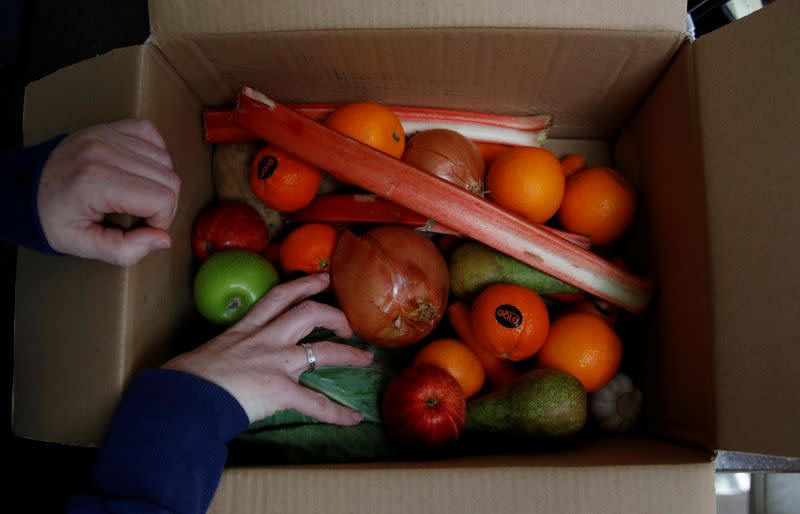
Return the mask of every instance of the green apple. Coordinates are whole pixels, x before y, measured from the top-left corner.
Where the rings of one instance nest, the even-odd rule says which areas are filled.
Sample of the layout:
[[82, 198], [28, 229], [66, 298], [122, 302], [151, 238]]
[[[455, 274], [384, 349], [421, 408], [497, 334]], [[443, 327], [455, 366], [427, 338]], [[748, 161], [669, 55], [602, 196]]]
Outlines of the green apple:
[[194, 296], [197, 309], [206, 319], [217, 324], [230, 325], [241, 319], [260, 298], [279, 282], [278, 274], [273, 265], [265, 258], [260, 255], [245, 250], [225, 250], [211, 255], [198, 270], [194, 283]]

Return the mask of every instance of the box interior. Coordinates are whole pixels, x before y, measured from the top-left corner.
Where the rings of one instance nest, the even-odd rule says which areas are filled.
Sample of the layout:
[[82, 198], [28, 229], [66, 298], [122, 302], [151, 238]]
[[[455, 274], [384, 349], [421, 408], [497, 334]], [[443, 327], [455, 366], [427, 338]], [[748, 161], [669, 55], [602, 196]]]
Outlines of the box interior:
[[[23, 326], [19, 331], [42, 341], [68, 317], [73, 327], [85, 326], [102, 304], [109, 326], [97, 331], [98, 346], [106, 333], [119, 334], [113, 353], [74, 354], [75, 378], [95, 375], [78, 369], [77, 360], [102, 368], [101, 382], [113, 377], [113, 392], [83, 377], [87, 395], [102, 394], [106, 413], [113, 409], [115, 395], [135, 369], [158, 363], [180, 348], [165, 345], [166, 340], [184, 339], [188, 327], [197, 322], [191, 298], [192, 263], [189, 236], [196, 213], [211, 199], [210, 146], [202, 141], [199, 113], [205, 102], [193, 92], [204, 89], [206, 79], [222, 80], [228, 93], [223, 104], [234, 103], [236, 92], [246, 82], [286, 102], [374, 100], [401, 104], [436, 105], [493, 112], [554, 113], [554, 134], [546, 146], [559, 156], [573, 151], [585, 154], [591, 165], [615, 165], [615, 155], [630, 153], [623, 148], [615, 151], [616, 135], [622, 131], [682, 39], [679, 34], [650, 36], [640, 31], [485, 30], [476, 29], [452, 31], [371, 29], [355, 31], [326, 31], [198, 36], [187, 38], [214, 68], [213, 74], [173, 56], [171, 62], [156, 44], [120, 51], [117, 67], [135, 72], [138, 89], [121, 80], [130, 103], [110, 112], [100, 106], [96, 115], [121, 116], [123, 108], [141, 117], [153, 118], [167, 139], [183, 184], [182, 199], [173, 229], [174, 244], [170, 252], [154, 254], [129, 271], [66, 258], [48, 269], [55, 279], [79, 281], [93, 301], [83, 307], [80, 318], [74, 315], [79, 305], [63, 311], [65, 319], [51, 325]], [[62, 77], [64, 90], [80, 87], [93, 72], [89, 63], [76, 66]], [[19, 320], [23, 323], [34, 321], [31, 311], [39, 307], [40, 295], [27, 290], [18, 300]], [[34, 102], [26, 117], [28, 124], [43, 132], [53, 128], [39, 121], [48, 117], [52, 106]], [[19, 261], [20, 273], [39, 271], [47, 256], [27, 255]], [[75, 127], [91, 122], [76, 104], [62, 114]], [[107, 83], [95, 82], [98, 94], [113, 95]], [[27, 432], [27, 422], [20, 411], [15, 429]], [[34, 390], [41, 395], [52, 394], [19, 382], [19, 392]], [[63, 412], [80, 428], [83, 416]], [[31, 346], [18, 345], [22, 356], [35, 353]], [[108, 276], [93, 274], [94, 267], [100, 267]], [[97, 431], [89, 441], [95, 443], [102, 434]], [[650, 429], [657, 434], [663, 429], [657, 425]], [[582, 79], [587, 73], [596, 75], [590, 80]]]

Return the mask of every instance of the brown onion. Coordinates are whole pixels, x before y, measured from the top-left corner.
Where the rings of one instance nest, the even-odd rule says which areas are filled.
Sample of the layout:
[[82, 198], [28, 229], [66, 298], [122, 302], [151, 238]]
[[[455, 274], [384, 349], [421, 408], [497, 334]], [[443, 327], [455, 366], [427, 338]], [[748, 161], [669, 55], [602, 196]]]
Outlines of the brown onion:
[[408, 228], [392, 226], [383, 226], [372, 229], [360, 237], [347, 231], [342, 234], [332, 258], [332, 286], [339, 305], [355, 333], [371, 344], [384, 348], [396, 348], [416, 343], [428, 335], [440, 321], [445, 311], [449, 292], [449, 274], [445, 260], [434, 244], [420, 233]]
[[483, 196], [483, 180], [485, 173], [485, 165], [479, 150], [473, 142], [457, 132], [447, 129], [431, 129], [419, 133], [412, 137], [407, 144], [403, 157], [404, 161], [420, 169], [463, 187], [474, 194]]

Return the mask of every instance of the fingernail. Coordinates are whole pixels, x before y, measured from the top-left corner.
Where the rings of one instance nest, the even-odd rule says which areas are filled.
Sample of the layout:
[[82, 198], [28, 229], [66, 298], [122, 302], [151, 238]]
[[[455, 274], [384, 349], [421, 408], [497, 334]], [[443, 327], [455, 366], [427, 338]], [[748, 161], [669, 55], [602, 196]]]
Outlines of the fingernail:
[[170, 248], [171, 244], [170, 240], [166, 239], [156, 239], [152, 244], [152, 248], [155, 250], [161, 249], [165, 249]]
[[330, 275], [327, 273], [318, 273], [316, 276], [323, 282], [329, 282], [330, 278]]
[[351, 413], [350, 418], [353, 423], [356, 424], [360, 423], [363, 419], [363, 414], [360, 412], [355, 412]]

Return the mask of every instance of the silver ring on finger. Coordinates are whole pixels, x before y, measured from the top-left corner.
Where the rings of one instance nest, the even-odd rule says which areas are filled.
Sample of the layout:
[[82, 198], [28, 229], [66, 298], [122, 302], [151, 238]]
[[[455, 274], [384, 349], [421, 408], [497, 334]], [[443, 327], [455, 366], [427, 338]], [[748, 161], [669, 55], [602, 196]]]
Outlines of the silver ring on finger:
[[305, 350], [308, 364], [307, 371], [311, 372], [315, 370], [317, 362], [316, 355], [312, 344], [308, 343], [302, 343], [301, 345]]

